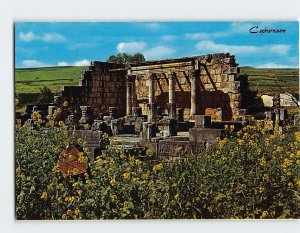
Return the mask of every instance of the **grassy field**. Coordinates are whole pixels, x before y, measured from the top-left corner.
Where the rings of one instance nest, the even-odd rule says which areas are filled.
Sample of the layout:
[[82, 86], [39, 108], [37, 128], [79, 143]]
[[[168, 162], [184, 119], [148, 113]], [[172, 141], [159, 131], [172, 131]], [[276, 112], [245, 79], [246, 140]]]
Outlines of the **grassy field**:
[[15, 69], [15, 79], [16, 93], [38, 93], [40, 92], [39, 88], [46, 87], [50, 88], [53, 93], [57, 92], [62, 86], [69, 85], [78, 85], [78, 81], [80, 77], [81, 71], [87, 69], [87, 67], [51, 67], [47, 68], [43, 68], [23, 69]]
[[250, 90], [254, 91], [258, 91], [258, 94], [270, 94], [287, 92], [294, 93], [299, 93], [299, 69], [280, 69], [276, 68], [272, 69], [258, 68], [243, 68], [243, 66], [240, 70], [240, 75], [247, 75], [248, 77]]
[[[16, 89], [16, 93], [38, 93], [40, 88], [45, 86], [51, 89], [53, 93], [57, 92], [63, 85], [77, 85], [80, 77], [80, 71], [88, 68], [86, 67], [52, 67], [48, 68], [22, 69], [16, 69], [15, 73]], [[247, 75], [249, 80], [250, 89], [253, 91], [258, 91], [259, 94], [264, 94], [281, 93], [284, 91], [282, 90], [294, 93], [298, 93], [299, 87], [299, 69], [262, 69], [242, 67], [240, 71], [240, 75]], [[275, 80], [279, 84], [280, 88], [276, 85]]]

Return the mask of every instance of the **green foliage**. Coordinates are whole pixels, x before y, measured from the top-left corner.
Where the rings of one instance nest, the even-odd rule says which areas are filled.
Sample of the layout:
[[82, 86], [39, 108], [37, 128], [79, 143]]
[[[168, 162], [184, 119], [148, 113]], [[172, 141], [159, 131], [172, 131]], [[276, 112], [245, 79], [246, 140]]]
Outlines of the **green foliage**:
[[107, 60], [108, 62], [121, 64], [132, 63], [140, 63], [145, 61], [144, 55], [140, 53], [137, 53], [133, 55], [128, 54], [124, 53], [120, 53], [116, 55], [111, 55]]
[[269, 126], [258, 123], [246, 127], [233, 138], [220, 140], [217, 145], [199, 155], [183, 159], [163, 162], [155, 159], [143, 162], [138, 157], [131, 155], [121, 147], [109, 155], [99, 155], [96, 160], [90, 162], [90, 172], [81, 176], [63, 178], [56, 165], [59, 152], [66, 146], [75, 142], [71, 135], [66, 132], [52, 128], [47, 128], [48, 136], [43, 133], [45, 129], [30, 130], [26, 128], [17, 128], [16, 135], [16, 209], [18, 219], [119, 219], [136, 218], [141, 219], [206, 218], [300, 218], [299, 198], [300, 178], [300, 133], [288, 129], [288, 133], [280, 135], [276, 129], [274, 134], [269, 133]]

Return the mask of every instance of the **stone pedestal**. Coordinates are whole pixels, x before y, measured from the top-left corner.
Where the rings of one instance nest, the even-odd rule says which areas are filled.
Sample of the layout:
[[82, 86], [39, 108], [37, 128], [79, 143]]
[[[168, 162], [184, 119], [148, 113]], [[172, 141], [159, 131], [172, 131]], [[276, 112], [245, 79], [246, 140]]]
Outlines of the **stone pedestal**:
[[156, 136], [156, 124], [154, 123], [143, 122], [142, 138], [144, 141], [148, 141], [152, 139], [151, 138]]
[[79, 121], [80, 125], [83, 126], [86, 124], [92, 125], [93, 123], [92, 112], [92, 108], [89, 106], [80, 106], [80, 107], [82, 114], [82, 115]]
[[164, 137], [177, 136], [177, 120], [173, 118], [165, 117], [158, 123], [158, 127], [160, 131], [161, 135], [162, 136]]
[[224, 138], [226, 135], [225, 130], [221, 129], [202, 128], [193, 128], [189, 130], [189, 141], [199, 143], [201, 143], [205, 142], [211, 144], [216, 144], [217, 142], [217, 138]]
[[122, 134], [124, 130], [124, 124], [125, 122], [123, 118], [117, 118], [119, 119], [115, 119], [111, 121], [111, 126], [112, 134], [115, 135]]
[[137, 117], [134, 126], [135, 124], [135, 132], [136, 134], [140, 134], [142, 132], [143, 128], [144, 119], [141, 117]]
[[47, 119], [49, 120], [53, 120], [54, 118], [53, 116], [54, 112], [55, 108], [56, 110], [56, 106], [48, 106], [48, 112]]
[[207, 128], [211, 126], [211, 116], [205, 115], [195, 115], [195, 127], [198, 128]]

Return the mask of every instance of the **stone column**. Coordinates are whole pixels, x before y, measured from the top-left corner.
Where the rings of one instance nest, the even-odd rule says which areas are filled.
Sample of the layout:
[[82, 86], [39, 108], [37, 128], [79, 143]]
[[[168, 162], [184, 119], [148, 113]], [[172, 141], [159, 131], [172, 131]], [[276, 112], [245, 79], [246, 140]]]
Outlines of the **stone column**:
[[171, 73], [168, 75], [169, 85], [169, 101], [168, 105], [169, 109], [168, 115], [169, 113], [169, 117], [176, 119], [176, 111], [175, 94], [175, 78], [173, 73]]
[[133, 89], [132, 91], [133, 87], [133, 83], [127, 81], [126, 84], [126, 114], [127, 116], [132, 115], [132, 104], [133, 100], [132, 95]]
[[157, 119], [157, 106], [155, 98], [154, 82], [155, 76], [156, 78], [155, 74], [150, 74], [148, 81], [149, 86], [148, 99], [148, 122], [153, 123], [155, 123]]
[[197, 114], [196, 102], [197, 100], [197, 87], [199, 76], [199, 70], [195, 70], [190, 73], [191, 83], [191, 106], [190, 115], [192, 116]]

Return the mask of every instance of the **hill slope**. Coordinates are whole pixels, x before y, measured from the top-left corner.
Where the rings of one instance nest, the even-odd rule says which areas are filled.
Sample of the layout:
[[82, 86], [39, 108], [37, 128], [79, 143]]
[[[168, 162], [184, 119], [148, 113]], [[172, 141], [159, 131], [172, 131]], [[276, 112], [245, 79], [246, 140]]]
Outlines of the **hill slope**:
[[44, 68], [22, 69], [15, 69], [15, 85], [16, 89], [15, 90], [17, 94], [22, 93], [38, 93], [40, 92], [39, 88], [46, 87], [50, 88], [53, 93], [57, 92], [62, 86], [67, 85], [78, 85], [78, 81], [81, 75], [81, 71], [86, 69], [89, 67], [77, 67], [54, 67]]

